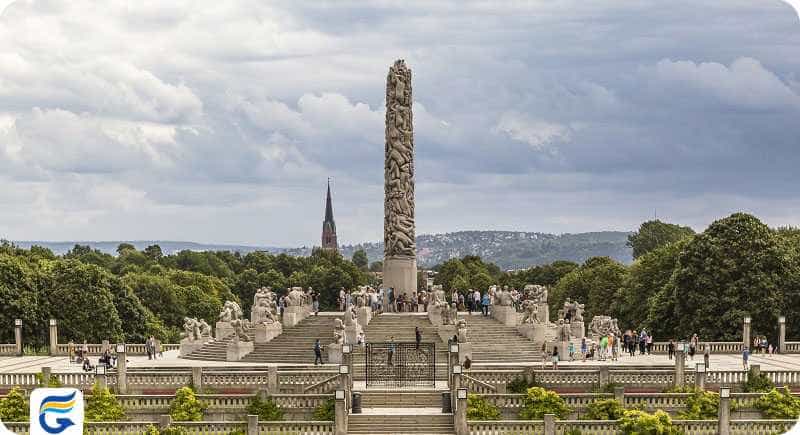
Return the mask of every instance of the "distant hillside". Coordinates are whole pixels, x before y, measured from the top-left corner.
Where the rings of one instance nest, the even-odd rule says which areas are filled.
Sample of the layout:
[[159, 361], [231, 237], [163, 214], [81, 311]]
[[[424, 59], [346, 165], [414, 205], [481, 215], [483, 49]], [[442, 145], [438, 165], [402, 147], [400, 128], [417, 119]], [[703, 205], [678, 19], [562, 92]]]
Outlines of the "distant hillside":
[[[560, 260], [568, 260], [580, 263], [593, 256], [607, 256], [625, 263], [632, 262], [631, 251], [626, 245], [628, 232], [599, 232], [557, 235], [541, 233], [498, 231], [464, 231], [435, 235], [421, 235], [417, 236], [418, 262], [421, 267], [431, 267], [452, 258], [462, 257], [466, 255], [479, 255], [485, 260], [495, 263], [503, 269], [519, 269]], [[19, 241], [13, 243], [25, 248], [35, 245], [47, 247], [58, 254], [64, 254], [76, 244], [89, 245], [106, 253], [115, 254], [119, 243], [130, 243], [140, 250], [157, 243], [166, 255], [183, 250], [206, 251], [226, 250], [246, 253], [260, 250], [297, 256], [306, 256], [311, 254], [311, 247], [291, 248], [205, 244], [186, 242], [164, 241], [113, 241], [93, 242], [89, 241], [73, 242]], [[341, 253], [348, 258], [359, 248], [364, 248], [371, 263], [383, 259], [383, 242], [341, 246]]]

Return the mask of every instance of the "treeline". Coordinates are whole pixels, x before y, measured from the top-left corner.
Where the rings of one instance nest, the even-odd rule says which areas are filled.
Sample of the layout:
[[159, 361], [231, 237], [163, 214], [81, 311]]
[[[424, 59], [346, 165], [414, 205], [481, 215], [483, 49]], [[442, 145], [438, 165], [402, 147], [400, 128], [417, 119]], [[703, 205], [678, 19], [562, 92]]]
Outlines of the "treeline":
[[748, 315], [752, 317], [753, 334], [765, 335], [777, 344], [778, 318], [783, 314], [787, 319], [787, 337], [800, 338], [800, 230], [792, 228], [771, 229], [754, 216], [738, 213], [712, 223], [703, 233], [696, 234], [689, 228], [657, 221], [646, 222], [627, 240], [636, 258], [630, 266], [605, 257], [590, 258], [582, 264], [560, 261], [522, 271], [506, 273], [474, 256], [450, 260], [436, 267], [435, 282], [448, 289], [485, 289], [490, 282], [521, 288], [527, 283], [546, 285], [550, 288], [549, 299], [552, 319], [567, 297], [585, 303], [587, 325], [594, 315], [610, 315], [620, 320], [620, 326], [639, 329], [645, 327], [659, 339], [686, 338], [697, 332], [702, 340], [741, 341], [742, 319]]
[[370, 277], [363, 267], [358, 267], [334, 252], [315, 250], [310, 257], [296, 257], [258, 252], [243, 255], [229, 251], [207, 252], [182, 251], [173, 255], [164, 255], [156, 244], [140, 251], [128, 244], [119, 244], [117, 257], [78, 244], [64, 256], [56, 256], [50, 250], [35, 246], [25, 250], [5, 241], [0, 244], [0, 336], [0, 342], [13, 342], [13, 321], [17, 318], [23, 319], [24, 342], [39, 346], [47, 343], [48, 319], [58, 319], [60, 341], [70, 340], [96, 342], [106, 339], [113, 341], [142, 342], [151, 334], [167, 342], [177, 342], [185, 316], [202, 318], [213, 324], [225, 300], [237, 300], [248, 313], [256, 289], [268, 285], [280, 293], [290, 286], [312, 287], [321, 292], [320, 302], [322, 310], [334, 307], [340, 287], [351, 288], [369, 283]]

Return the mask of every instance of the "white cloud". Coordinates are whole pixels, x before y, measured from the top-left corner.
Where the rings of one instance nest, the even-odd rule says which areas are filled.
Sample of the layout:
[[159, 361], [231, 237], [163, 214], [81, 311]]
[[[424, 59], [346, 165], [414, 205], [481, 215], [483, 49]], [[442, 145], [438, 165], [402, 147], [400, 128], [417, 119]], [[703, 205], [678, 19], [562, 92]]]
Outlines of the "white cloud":
[[512, 112], [508, 112], [502, 115], [496, 126], [496, 130], [507, 135], [514, 140], [526, 143], [532, 148], [537, 151], [549, 151], [556, 154], [557, 151], [554, 145], [560, 142], [567, 142], [570, 138], [570, 131], [569, 127], [559, 124], [536, 119], [532, 119], [523, 114]]

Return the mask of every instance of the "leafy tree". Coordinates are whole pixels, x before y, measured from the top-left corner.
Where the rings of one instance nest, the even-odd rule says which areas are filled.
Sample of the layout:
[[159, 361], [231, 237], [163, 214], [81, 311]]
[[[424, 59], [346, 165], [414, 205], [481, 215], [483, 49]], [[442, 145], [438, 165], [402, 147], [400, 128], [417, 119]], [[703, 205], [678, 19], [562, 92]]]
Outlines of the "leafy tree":
[[590, 420], [617, 420], [622, 418], [625, 410], [622, 404], [617, 399], [604, 399], [594, 401], [587, 406], [587, 411], [582, 417], [583, 419]]
[[0, 399], [0, 421], [9, 422], [29, 422], [29, 406], [28, 401], [21, 387], [15, 386], [7, 393], [6, 397]]
[[261, 399], [257, 394], [251, 401], [247, 408], [248, 415], [258, 415], [260, 421], [281, 421], [284, 417], [284, 412], [271, 398]]
[[383, 262], [381, 261], [374, 261], [376, 262], [372, 262], [369, 266], [369, 271], [372, 272], [382, 272], [383, 268]]
[[[684, 240], [659, 247], [638, 258], [628, 269], [628, 273], [621, 289], [621, 304], [617, 306], [618, 317], [622, 325], [627, 325], [639, 329], [646, 323], [649, 332], [657, 332], [663, 338], [672, 336], [674, 332], [669, 328], [674, 322], [670, 317], [674, 306], [668, 304], [669, 298], [665, 301], [662, 295], [657, 296], [667, 285], [678, 262], [678, 257], [685, 244]], [[646, 322], [652, 313], [651, 322]]]
[[135, 246], [129, 243], [120, 243], [116, 249], [116, 251], [118, 255], [122, 255], [127, 251], [136, 251], [136, 250]]
[[490, 403], [483, 397], [477, 394], [469, 394], [467, 400], [467, 420], [478, 420], [482, 421], [493, 420], [501, 420], [501, 414], [498, 408], [494, 405]]
[[368, 266], [368, 258], [365, 249], [358, 249], [353, 253], [352, 258], [352, 263], [357, 267], [362, 270], [366, 270]]
[[106, 387], [101, 387], [98, 383], [92, 387], [91, 394], [86, 397], [85, 417], [87, 421], [99, 422], [106, 421], [121, 421], [125, 419], [125, 412], [123, 407], [119, 402], [114, 394]]
[[523, 405], [519, 414], [521, 419], [526, 420], [542, 420], [545, 414], [553, 414], [558, 418], [564, 418], [569, 415], [571, 409], [566, 403], [556, 392], [547, 390], [540, 387], [532, 387], [527, 390], [526, 395], [523, 399]]
[[675, 309], [676, 333], [688, 337], [694, 332], [708, 340], [731, 341], [739, 340], [742, 319], [749, 314], [752, 318], [752, 324], [762, 328], [759, 332], [769, 335], [774, 334], [777, 328], [777, 320], [783, 307], [782, 287], [788, 266], [773, 231], [753, 216], [741, 213], [737, 213], [713, 223], [701, 234], [694, 236], [680, 253], [677, 266], [669, 285], [673, 287]]
[[621, 290], [627, 276], [627, 270], [625, 266], [607, 257], [594, 257], [587, 260], [583, 265], [564, 276], [552, 291], [550, 297], [551, 318], [555, 318], [557, 311], [563, 304], [566, 299], [577, 300], [585, 305], [584, 319], [588, 322], [594, 315], [609, 315], [616, 317], [620, 308]]
[[695, 234], [691, 228], [674, 224], [665, 223], [658, 220], [652, 220], [642, 223], [638, 231], [628, 236], [627, 246], [631, 247], [633, 252], [633, 258], [636, 259], [645, 254], [655, 249], [681, 240], [690, 237]]
[[198, 400], [193, 390], [188, 387], [181, 387], [176, 392], [176, 396], [170, 404], [170, 415], [174, 421], [201, 421], [207, 405]]
[[674, 427], [671, 419], [668, 414], [661, 410], [658, 410], [652, 414], [639, 410], [627, 410], [619, 421], [621, 431], [623, 435], [678, 435], [681, 433], [679, 429]]
[[163, 257], [163, 253], [161, 247], [157, 244], [153, 244], [155, 245], [150, 245], [145, 248], [143, 252], [145, 256], [146, 256], [152, 260], [156, 261]]

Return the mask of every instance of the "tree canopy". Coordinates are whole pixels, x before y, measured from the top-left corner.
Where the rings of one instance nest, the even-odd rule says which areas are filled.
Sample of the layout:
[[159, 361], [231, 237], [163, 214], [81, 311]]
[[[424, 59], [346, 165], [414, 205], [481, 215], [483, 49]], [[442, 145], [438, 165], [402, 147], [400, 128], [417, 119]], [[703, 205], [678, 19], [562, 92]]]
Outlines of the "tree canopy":
[[642, 223], [639, 230], [629, 235], [627, 245], [632, 248], [632, 255], [634, 259], [646, 254], [658, 248], [694, 235], [695, 233], [693, 229], [689, 227], [666, 223], [656, 219]]

